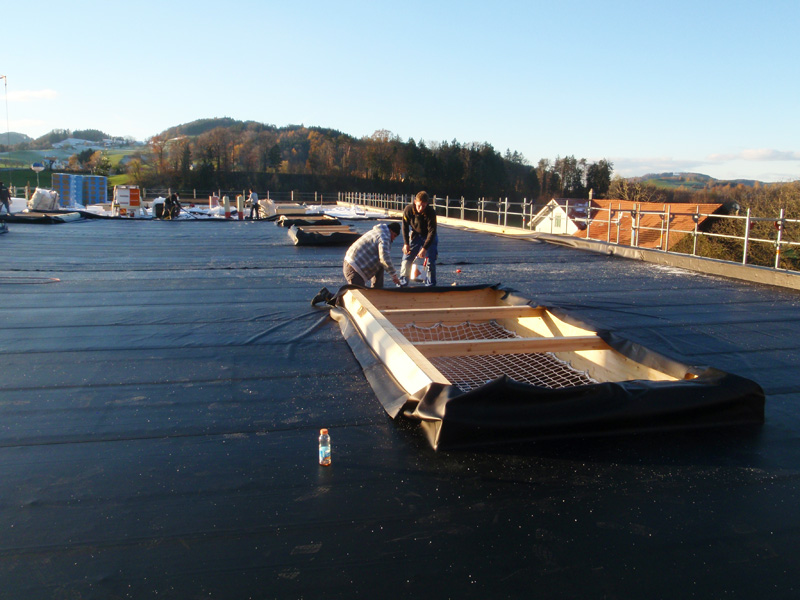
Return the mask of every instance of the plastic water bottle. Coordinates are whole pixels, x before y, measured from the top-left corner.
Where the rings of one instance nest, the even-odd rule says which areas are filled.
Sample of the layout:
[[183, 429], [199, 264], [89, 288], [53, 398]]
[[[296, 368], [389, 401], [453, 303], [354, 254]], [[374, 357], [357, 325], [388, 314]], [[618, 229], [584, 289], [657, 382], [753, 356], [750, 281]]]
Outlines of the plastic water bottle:
[[324, 428], [320, 430], [319, 443], [319, 464], [323, 466], [331, 466], [331, 443], [328, 429]]

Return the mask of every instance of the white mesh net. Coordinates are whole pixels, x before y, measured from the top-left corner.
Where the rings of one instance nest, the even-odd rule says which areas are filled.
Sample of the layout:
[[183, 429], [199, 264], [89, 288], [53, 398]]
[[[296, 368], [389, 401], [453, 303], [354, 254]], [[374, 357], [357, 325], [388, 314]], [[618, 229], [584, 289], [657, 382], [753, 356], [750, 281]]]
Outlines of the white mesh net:
[[[434, 357], [429, 360], [451, 383], [464, 392], [482, 386], [487, 382], [504, 374], [513, 380], [553, 389], [597, 383], [585, 373], [572, 368], [570, 364], [559, 359], [551, 353], [533, 353], [531, 354], [475, 355], [448, 357]], [[499, 339], [521, 337], [513, 332], [502, 327], [495, 320], [484, 323], [474, 323], [468, 322], [452, 325], [438, 323], [432, 326], [418, 326], [413, 322], [397, 329], [412, 343], [435, 341], [453, 341]]]

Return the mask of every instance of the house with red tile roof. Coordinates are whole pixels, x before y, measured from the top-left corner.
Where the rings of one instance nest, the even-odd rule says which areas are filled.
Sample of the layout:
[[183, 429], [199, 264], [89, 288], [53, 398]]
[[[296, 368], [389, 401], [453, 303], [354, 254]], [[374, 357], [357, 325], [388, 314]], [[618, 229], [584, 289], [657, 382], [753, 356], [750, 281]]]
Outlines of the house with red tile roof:
[[653, 249], [669, 250], [687, 235], [691, 234], [724, 206], [719, 203], [669, 203], [639, 202], [611, 199], [553, 199], [531, 219], [531, 229], [538, 232], [567, 235]]

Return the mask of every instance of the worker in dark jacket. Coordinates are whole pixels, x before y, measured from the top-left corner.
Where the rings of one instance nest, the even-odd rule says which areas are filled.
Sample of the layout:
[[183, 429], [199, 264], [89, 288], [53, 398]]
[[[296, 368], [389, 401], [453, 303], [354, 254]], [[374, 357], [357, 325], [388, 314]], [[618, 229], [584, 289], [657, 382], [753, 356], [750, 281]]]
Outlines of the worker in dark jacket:
[[437, 223], [435, 209], [429, 205], [429, 198], [427, 192], [422, 191], [417, 194], [412, 203], [404, 209], [402, 220], [402, 230], [404, 242], [401, 269], [400, 286], [407, 286], [410, 276], [411, 265], [417, 257], [423, 259], [425, 266], [425, 286], [436, 286], [436, 260], [438, 253], [438, 246]]
[[11, 197], [10, 190], [5, 187], [4, 183], [0, 180], [0, 211], [2, 211], [2, 208], [5, 207], [7, 213], [11, 215], [10, 207]]

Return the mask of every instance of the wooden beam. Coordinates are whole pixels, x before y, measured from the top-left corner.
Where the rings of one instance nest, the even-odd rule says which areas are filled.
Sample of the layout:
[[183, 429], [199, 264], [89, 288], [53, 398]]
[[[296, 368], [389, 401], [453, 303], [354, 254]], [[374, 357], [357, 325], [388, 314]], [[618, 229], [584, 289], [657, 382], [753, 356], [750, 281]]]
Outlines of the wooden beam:
[[370, 288], [365, 291], [372, 302], [382, 312], [391, 309], [407, 309], [412, 306], [417, 309], [428, 308], [483, 306], [496, 306], [498, 299], [501, 295], [498, 291], [492, 288], [485, 288], [474, 290], [460, 290], [456, 287], [443, 292], [436, 292], [428, 290], [419, 292], [413, 291], [406, 291], [399, 293], [395, 290]]
[[344, 304], [365, 339], [375, 353], [403, 387], [412, 395], [432, 383], [450, 384], [449, 380], [434, 367], [415, 346], [408, 341], [396, 328], [371, 302], [363, 292], [368, 290], [349, 289], [344, 296]]
[[544, 309], [540, 307], [534, 308], [528, 305], [518, 306], [496, 306], [474, 307], [391, 309], [386, 309], [381, 312], [395, 324], [405, 324], [413, 322], [450, 322], [483, 321], [494, 319], [529, 317], [538, 317], [543, 315]]
[[517, 354], [610, 349], [608, 345], [600, 338], [596, 336], [574, 336], [571, 337], [512, 338], [492, 340], [439, 341], [431, 342], [419, 342], [414, 344], [424, 356], [429, 358], [436, 357], [474, 355], [486, 355]]
[[301, 225], [296, 228], [305, 232], [356, 232], [356, 231], [349, 226], [345, 225]]

